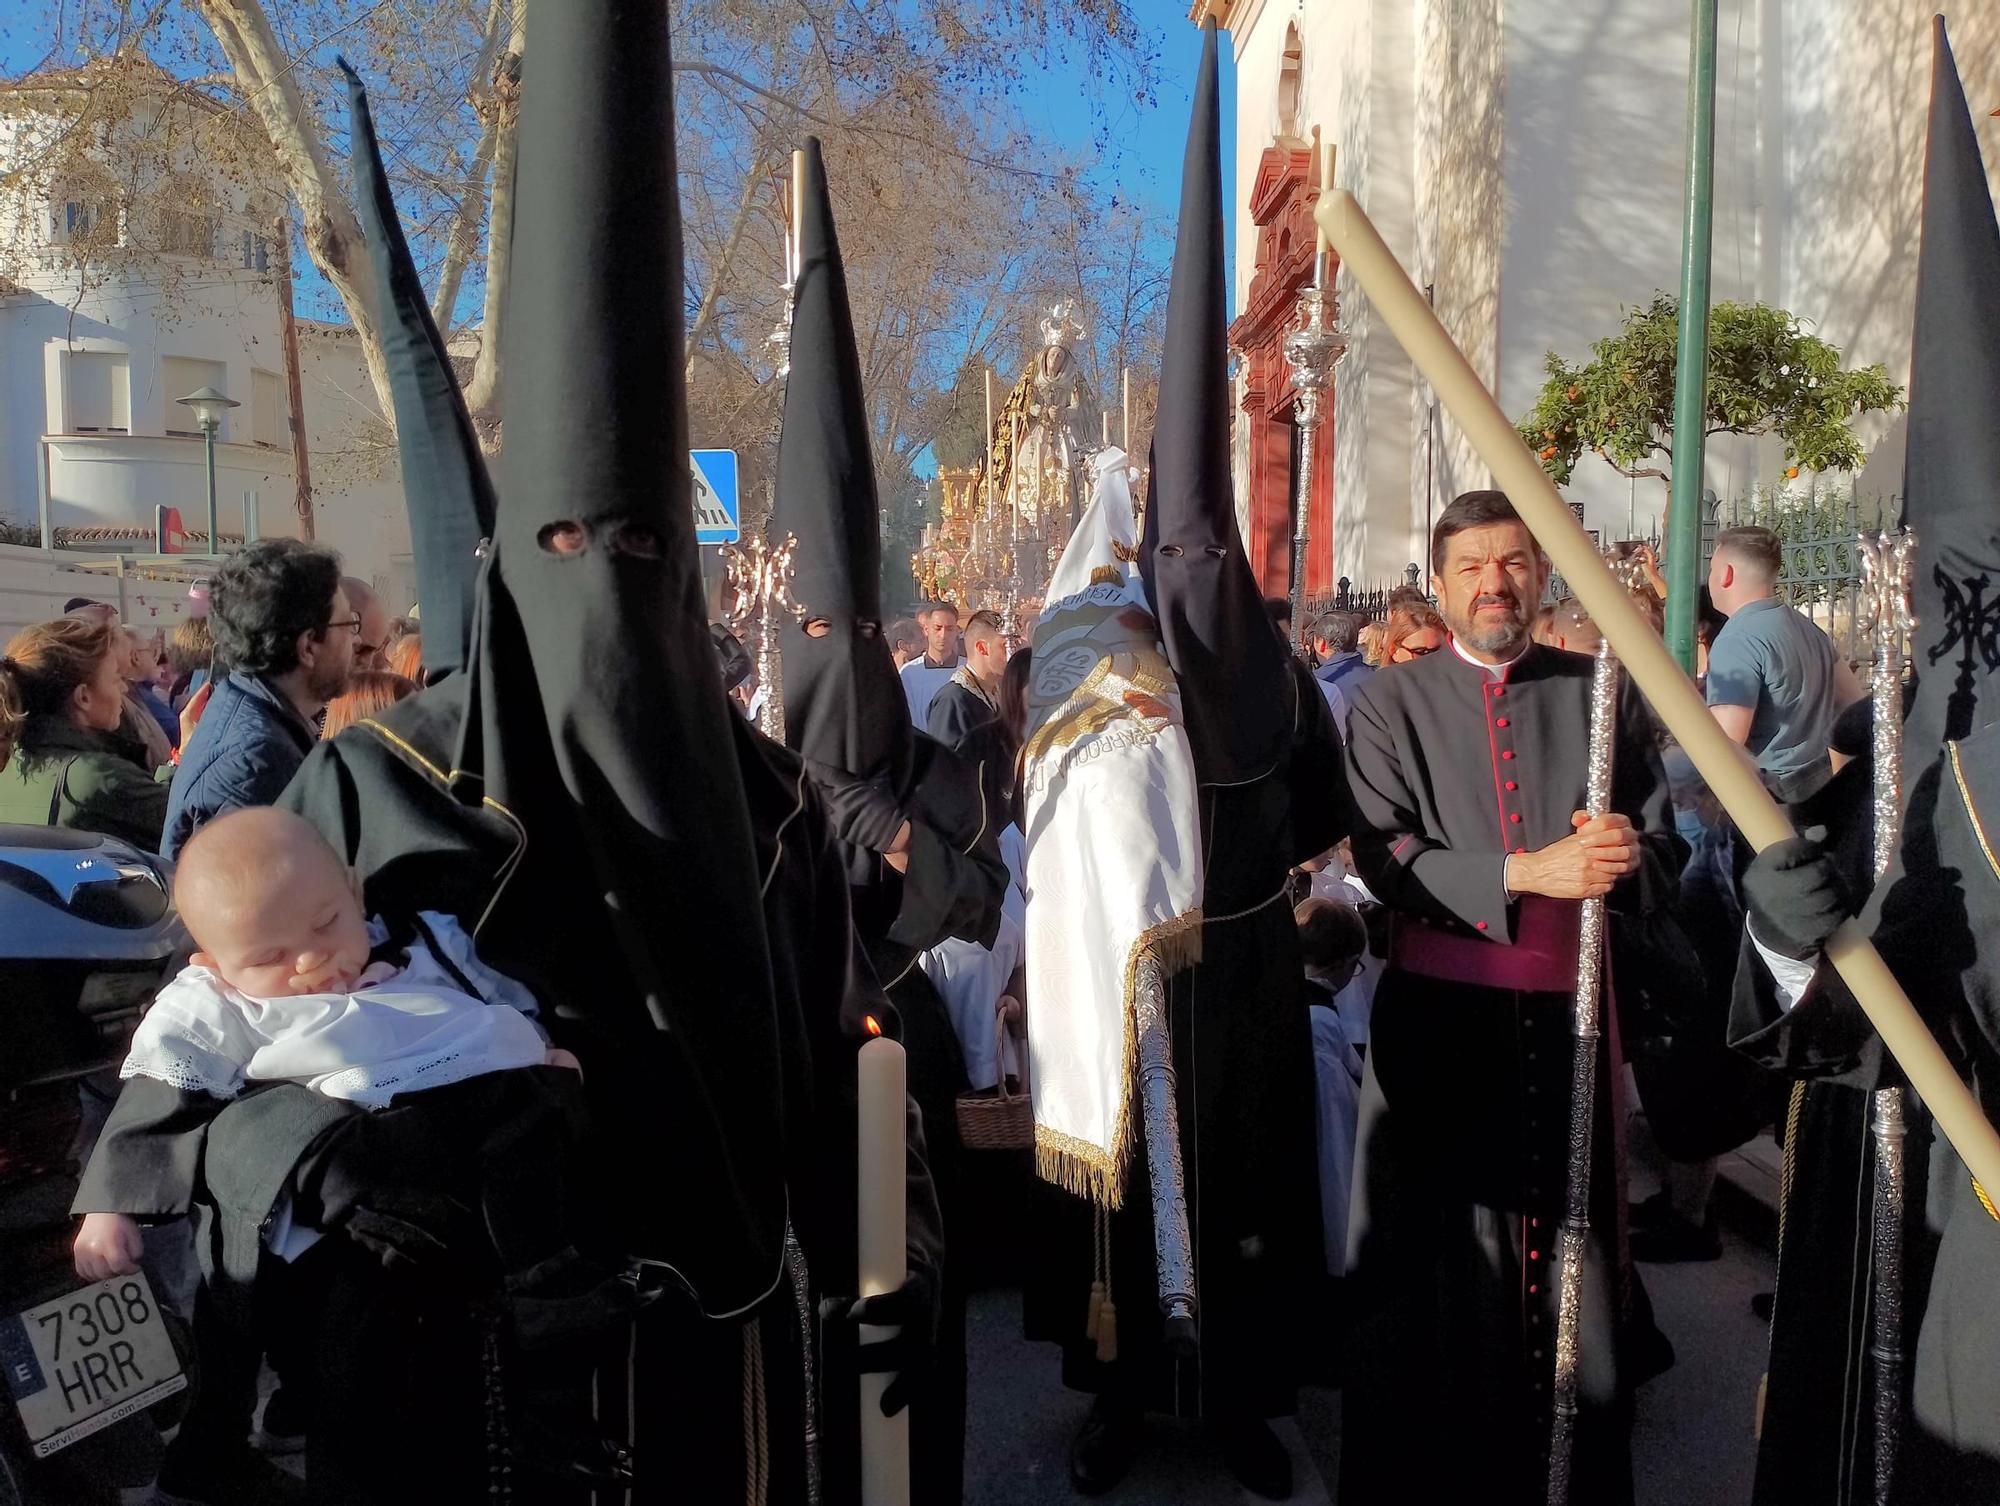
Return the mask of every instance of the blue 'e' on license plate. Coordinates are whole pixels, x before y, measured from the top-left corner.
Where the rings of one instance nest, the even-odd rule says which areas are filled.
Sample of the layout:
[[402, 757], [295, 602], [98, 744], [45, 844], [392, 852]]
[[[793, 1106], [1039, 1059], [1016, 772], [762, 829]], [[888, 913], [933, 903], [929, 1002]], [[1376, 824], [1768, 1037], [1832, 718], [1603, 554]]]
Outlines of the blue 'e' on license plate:
[[189, 1384], [145, 1276], [137, 1273], [110, 1279], [0, 1320], [0, 1364], [36, 1457], [43, 1458], [185, 1388]]

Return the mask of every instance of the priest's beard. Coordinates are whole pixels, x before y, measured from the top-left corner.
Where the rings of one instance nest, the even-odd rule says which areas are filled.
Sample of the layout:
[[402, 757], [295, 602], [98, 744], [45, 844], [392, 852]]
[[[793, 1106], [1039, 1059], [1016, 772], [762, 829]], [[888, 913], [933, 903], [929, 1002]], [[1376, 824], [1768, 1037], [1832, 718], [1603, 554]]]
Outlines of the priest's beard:
[[[1518, 648], [1528, 633], [1529, 618], [1527, 608], [1519, 596], [1511, 592], [1481, 593], [1469, 603], [1463, 616], [1448, 614], [1447, 621], [1455, 638], [1473, 651], [1489, 654], [1506, 654]], [[1482, 607], [1503, 607], [1503, 614], [1481, 616]]]

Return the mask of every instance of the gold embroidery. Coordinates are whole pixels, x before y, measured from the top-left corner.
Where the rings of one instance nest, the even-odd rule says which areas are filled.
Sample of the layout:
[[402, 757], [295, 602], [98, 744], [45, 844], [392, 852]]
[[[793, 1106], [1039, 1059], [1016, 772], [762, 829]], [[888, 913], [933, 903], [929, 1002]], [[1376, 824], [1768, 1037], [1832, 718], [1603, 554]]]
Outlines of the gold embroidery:
[[1954, 741], [1947, 743], [1947, 750], [1956, 784], [1976, 838], [1996, 878], [2000, 878], [2000, 862], [1996, 857], [1971, 796], [1960, 762], [1959, 744]]
[[1123, 1035], [1124, 1077], [1108, 1153], [1096, 1145], [1060, 1133], [1038, 1123], [1036, 1127], [1036, 1168], [1038, 1176], [1109, 1209], [1122, 1206], [1125, 1167], [1131, 1150], [1131, 1100], [1137, 1069], [1136, 995], [1138, 966], [1150, 955], [1158, 958], [1163, 975], [1168, 977], [1200, 962], [1202, 949], [1202, 911], [1196, 909], [1157, 924], [1136, 939], [1129, 951], [1124, 972]]
[[[517, 843], [514, 851], [496, 873], [493, 892], [486, 907], [471, 929], [475, 940], [497, 905], [507, 884], [525, 856], [528, 840], [525, 826], [511, 810], [489, 795], [482, 795], [482, 805], [501, 816], [516, 833]], [[418, 765], [449, 792], [459, 777], [483, 780], [482, 776], [455, 768], [448, 775], [413, 745], [372, 718], [365, 718], [356, 725], [368, 729]]]

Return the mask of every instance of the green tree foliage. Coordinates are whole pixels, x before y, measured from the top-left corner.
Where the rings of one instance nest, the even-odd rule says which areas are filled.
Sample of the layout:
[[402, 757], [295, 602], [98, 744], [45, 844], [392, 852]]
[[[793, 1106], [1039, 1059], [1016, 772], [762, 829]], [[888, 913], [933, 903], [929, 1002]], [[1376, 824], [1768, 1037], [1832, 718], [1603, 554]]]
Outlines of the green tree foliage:
[[[1724, 302], [1712, 307], [1707, 368], [1706, 434], [1775, 435], [1783, 441], [1786, 465], [1815, 471], [1856, 469], [1866, 457], [1850, 425], [1860, 414], [1901, 406], [1903, 389], [1890, 381], [1881, 365], [1845, 370], [1839, 349], [1805, 330], [1795, 314], [1765, 304]], [[1567, 485], [1580, 458], [1592, 451], [1627, 477], [1653, 477], [1670, 486], [1678, 306], [1674, 296], [1658, 293], [1647, 307], [1629, 310], [1617, 335], [1594, 343], [1589, 361], [1573, 366], [1552, 351], [1546, 357], [1547, 382], [1518, 428], [1557, 485]]]

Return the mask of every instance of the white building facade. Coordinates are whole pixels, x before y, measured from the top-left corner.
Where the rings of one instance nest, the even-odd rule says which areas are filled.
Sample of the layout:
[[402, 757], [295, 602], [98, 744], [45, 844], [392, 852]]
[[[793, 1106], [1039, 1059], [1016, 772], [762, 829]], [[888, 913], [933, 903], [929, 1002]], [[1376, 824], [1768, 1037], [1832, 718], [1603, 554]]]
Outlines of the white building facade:
[[[1275, 540], [1291, 528], [1289, 393], [1271, 342], [1309, 265], [1308, 166], [1314, 132], [1339, 148], [1335, 184], [1354, 193], [1511, 416], [1531, 409], [1551, 350], [1574, 362], [1657, 291], [1678, 291], [1690, 19], [1684, 0], [1617, 0], [1581, 7], [1563, 0], [1233, 0], [1226, 17], [1237, 69], [1235, 250], [1240, 382], [1238, 501], [1266, 589], [1284, 590], [1290, 566]], [[1978, 0], [1721, 0], [1717, 77], [1712, 298], [1762, 301], [1790, 309], [1855, 364], [1883, 363], [1893, 381], [1908, 383], [1934, 9], [1944, 8], [1991, 171], [2000, 153], [2000, 4]], [[1347, 339], [1318, 468], [1331, 484], [1312, 499], [1314, 595], [1343, 575], [1361, 586], [1394, 583], [1423, 558], [1431, 518], [1455, 493], [1490, 483], [1485, 471], [1343, 272], [1336, 280]], [[1666, 508], [1659, 480], [1630, 480], [1586, 455], [1567, 493], [1606, 541], [1648, 534]], [[1704, 484], [1738, 498], [1781, 479], [1777, 447], [1724, 437], [1710, 441]], [[1890, 421], [1873, 417], [1860, 431], [1872, 443]]]
[[[240, 127], [148, 63], [112, 61], [0, 84], [0, 294], [0, 514], [14, 543], [49, 543], [60, 557], [153, 553], [161, 508], [178, 514], [183, 550], [208, 553], [205, 440], [191, 411], [175, 400], [210, 386], [240, 403], [225, 417], [215, 443], [218, 528], [225, 548], [245, 535], [301, 534], [279, 300], [289, 297], [274, 244], [285, 203], [283, 185], [234, 134]], [[394, 452], [350, 329], [300, 320], [298, 339], [314, 536], [342, 552], [350, 573], [372, 580], [398, 611], [411, 603], [414, 572]]]

